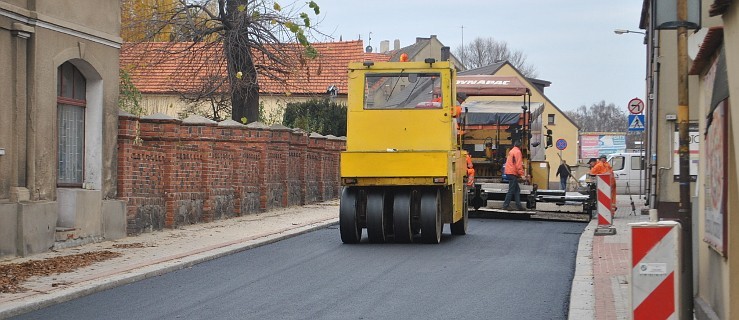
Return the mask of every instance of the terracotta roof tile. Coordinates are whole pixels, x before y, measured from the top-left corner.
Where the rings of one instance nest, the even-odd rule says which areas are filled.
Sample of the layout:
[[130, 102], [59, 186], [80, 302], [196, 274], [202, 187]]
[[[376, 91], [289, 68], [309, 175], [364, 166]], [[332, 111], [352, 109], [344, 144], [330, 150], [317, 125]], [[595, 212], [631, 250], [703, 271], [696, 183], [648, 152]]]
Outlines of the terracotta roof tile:
[[689, 75], [699, 75], [704, 72], [706, 67], [709, 66], [716, 51], [723, 42], [724, 34], [722, 26], [718, 26], [709, 28], [698, 51], [689, 71]]
[[[196, 92], [214, 82], [226, 81], [226, 62], [223, 56], [223, 48], [221, 44], [205, 43], [161, 43], [123, 44], [120, 61], [121, 67], [129, 71], [133, 83], [143, 93], [155, 94]], [[319, 56], [313, 59], [304, 58], [302, 45], [294, 44], [282, 44], [281, 49], [289, 52], [295, 63], [288, 69], [289, 73], [282, 75], [283, 81], [278, 81], [260, 73], [258, 79], [261, 93], [283, 94], [287, 92], [291, 94], [306, 94], [325, 93], [330, 84], [338, 87], [340, 93], [347, 93], [347, 67], [350, 62], [360, 62], [365, 60], [386, 61], [391, 57], [383, 54], [364, 53], [361, 41], [312, 43]], [[255, 63], [270, 66], [269, 62], [260, 54], [254, 54]], [[228, 83], [220, 89], [228, 91]]]
[[386, 62], [389, 61], [392, 55], [380, 53], [365, 53], [364, 52], [362, 61]]

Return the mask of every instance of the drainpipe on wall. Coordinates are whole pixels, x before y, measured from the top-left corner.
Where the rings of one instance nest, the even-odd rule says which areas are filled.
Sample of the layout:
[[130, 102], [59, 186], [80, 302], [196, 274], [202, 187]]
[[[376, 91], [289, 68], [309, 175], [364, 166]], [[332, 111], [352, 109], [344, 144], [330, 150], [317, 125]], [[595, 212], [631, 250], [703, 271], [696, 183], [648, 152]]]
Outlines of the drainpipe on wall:
[[656, 209], [658, 201], [658, 185], [657, 180], [660, 179], [660, 173], [657, 167], [658, 159], [655, 141], [656, 142], [659, 130], [658, 108], [660, 100], [659, 98], [660, 94], [659, 86], [660, 78], [660, 48], [659, 46], [661, 33], [655, 30], [655, 13], [652, 11], [652, 17], [649, 24], [649, 31], [653, 35], [651, 45], [652, 51], [652, 68], [651, 72], [652, 80], [652, 107], [650, 111], [652, 118], [650, 121], [651, 125], [650, 138], [650, 152], [647, 156], [649, 160], [650, 166], [649, 178], [650, 180], [650, 193], [648, 196], [651, 209]]

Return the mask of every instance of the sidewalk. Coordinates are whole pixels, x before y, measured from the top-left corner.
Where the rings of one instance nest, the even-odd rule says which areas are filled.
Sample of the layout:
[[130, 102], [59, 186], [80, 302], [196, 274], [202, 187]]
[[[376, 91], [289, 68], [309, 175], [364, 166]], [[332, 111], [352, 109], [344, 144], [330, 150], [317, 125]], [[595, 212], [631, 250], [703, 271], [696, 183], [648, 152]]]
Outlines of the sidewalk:
[[571, 294], [569, 318], [574, 320], [587, 319], [607, 320], [616, 319], [630, 319], [630, 296], [629, 275], [631, 271], [629, 253], [629, 243], [631, 235], [628, 223], [649, 221], [649, 215], [641, 215], [641, 210], [644, 206], [644, 200], [636, 196], [632, 196], [635, 208], [632, 214], [631, 201], [627, 195], [618, 195], [617, 200], [617, 211], [613, 220], [613, 226], [616, 230], [616, 235], [594, 236], [594, 232], [597, 226], [597, 219], [593, 219], [586, 228], [580, 240], [576, 262], [576, 269]]
[[119, 257], [95, 263], [72, 272], [32, 278], [21, 285], [28, 290], [20, 293], [8, 294], [0, 293], [0, 319], [2, 319], [73, 299], [93, 293], [188, 267], [195, 264], [270, 243], [327, 226], [338, 222], [338, 200], [318, 204], [287, 208], [209, 223], [191, 225], [176, 229], [170, 229], [129, 237], [115, 241], [109, 241], [64, 249], [31, 256], [26, 258], [11, 258], [0, 260], [4, 263], [16, 263], [104, 250], [120, 253]]
[[[2, 263], [16, 263], [104, 250], [120, 253], [120, 257], [99, 262], [72, 272], [32, 278], [22, 284], [26, 291], [12, 294], [0, 294], [0, 319], [20, 314], [93, 293], [191, 266], [195, 264], [284, 239], [338, 222], [338, 200], [318, 204], [288, 208], [236, 218], [149, 233], [117, 240], [68, 248], [24, 258], [5, 258]], [[576, 260], [576, 270], [571, 291], [570, 310], [570, 319], [629, 319], [628, 275], [629, 271], [628, 243], [630, 235], [628, 223], [648, 220], [648, 216], [640, 214], [644, 203], [635, 196], [636, 215], [631, 215], [629, 196], [618, 196], [618, 211], [612, 222], [617, 231], [616, 235], [604, 236], [593, 236], [598, 221], [592, 220], [581, 237]]]

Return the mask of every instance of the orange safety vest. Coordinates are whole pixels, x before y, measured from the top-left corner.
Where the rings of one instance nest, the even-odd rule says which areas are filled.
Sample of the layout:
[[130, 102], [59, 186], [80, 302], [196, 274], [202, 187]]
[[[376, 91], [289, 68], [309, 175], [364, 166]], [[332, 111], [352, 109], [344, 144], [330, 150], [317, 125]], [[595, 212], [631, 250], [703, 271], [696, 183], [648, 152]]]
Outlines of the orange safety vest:
[[612, 172], [612, 168], [608, 162], [598, 161], [593, 167], [590, 172], [592, 175], [603, 174], [610, 172]]
[[470, 187], [474, 185], [475, 171], [473, 165], [471, 156], [468, 154], [466, 155], [467, 173], [468, 178], [467, 181], [467, 185], [470, 186]]
[[613, 170], [611, 166], [608, 162], [604, 161], [598, 161], [593, 167], [590, 172], [592, 175], [605, 174], [609, 174], [611, 178], [611, 184], [610, 182], [611, 191], [612, 207], [615, 212], [616, 204], [616, 187], [615, 176]]
[[507, 158], [505, 165], [505, 174], [510, 175], [514, 175], [518, 177], [523, 177], [525, 173], [523, 167], [523, 162], [522, 153], [519, 148], [514, 146], [509, 152]]

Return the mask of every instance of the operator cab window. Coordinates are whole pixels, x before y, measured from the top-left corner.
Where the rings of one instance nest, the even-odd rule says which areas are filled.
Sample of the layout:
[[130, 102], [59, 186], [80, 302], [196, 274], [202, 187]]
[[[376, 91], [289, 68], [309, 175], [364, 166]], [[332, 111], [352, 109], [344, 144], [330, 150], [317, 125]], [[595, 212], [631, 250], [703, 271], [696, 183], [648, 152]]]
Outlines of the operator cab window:
[[389, 74], [377, 73], [366, 74], [364, 96], [364, 109], [438, 109], [442, 108], [442, 101], [438, 88], [440, 84], [440, 73], [404, 73], [400, 74], [396, 73]]

